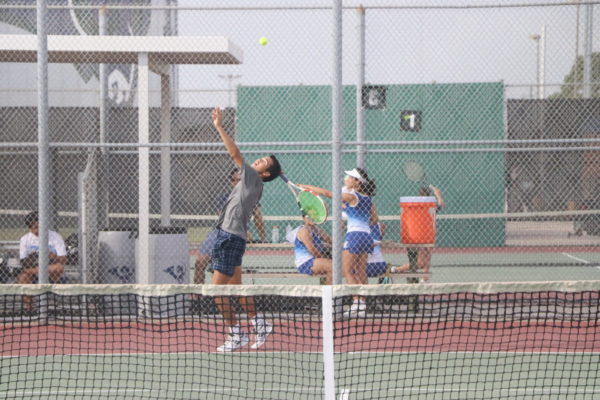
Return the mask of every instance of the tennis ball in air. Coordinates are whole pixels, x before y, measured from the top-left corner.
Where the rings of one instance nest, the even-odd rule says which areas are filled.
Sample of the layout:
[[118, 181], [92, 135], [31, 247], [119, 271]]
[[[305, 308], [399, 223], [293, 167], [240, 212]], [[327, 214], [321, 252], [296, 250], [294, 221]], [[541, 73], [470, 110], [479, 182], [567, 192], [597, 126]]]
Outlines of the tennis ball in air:
[[259, 39], [259, 44], [263, 46], [264, 46], [268, 43], [268, 39], [264, 36]]

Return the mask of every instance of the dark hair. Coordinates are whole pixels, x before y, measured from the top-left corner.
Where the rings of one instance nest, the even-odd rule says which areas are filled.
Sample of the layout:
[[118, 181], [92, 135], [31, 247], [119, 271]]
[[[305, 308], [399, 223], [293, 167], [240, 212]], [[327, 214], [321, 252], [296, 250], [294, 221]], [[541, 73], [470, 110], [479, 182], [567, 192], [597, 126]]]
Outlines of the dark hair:
[[268, 156], [270, 157], [272, 161], [272, 165], [266, 170], [270, 174], [268, 177], [262, 178], [263, 182], [269, 182], [277, 178], [281, 173], [281, 167], [279, 162], [275, 156], [273, 155]]
[[356, 169], [364, 180], [365, 180], [365, 182], [361, 182], [360, 187], [360, 192], [370, 197], [375, 196], [376, 192], [376, 186], [375, 181], [370, 179], [367, 173], [364, 169], [358, 167], [354, 169]]
[[32, 224], [39, 222], [39, 218], [38, 211], [31, 211], [25, 218], [25, 225], [29, 228], [30, 228], [34, 225]]

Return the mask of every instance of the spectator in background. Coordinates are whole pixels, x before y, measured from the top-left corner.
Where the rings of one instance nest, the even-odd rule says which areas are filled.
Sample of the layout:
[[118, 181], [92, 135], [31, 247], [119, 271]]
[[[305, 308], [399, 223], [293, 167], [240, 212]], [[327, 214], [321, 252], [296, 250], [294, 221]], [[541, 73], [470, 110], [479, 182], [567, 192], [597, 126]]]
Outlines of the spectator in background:
[[[419, 269], [421, 269], [423, 273], [430, 274], [432, 248], [417, 248], [417, 265]], [[420, 188], [419, 192], [419, 196], [434, 196], [436, 199], [437, 211], [440, 211], [444, 208], [445, 204], [443, 199], [441, 190], [433, 185], [429, 185], [429, 187], [424, 187]], [[409, 263], [397, 268], [397, 271], [408, 271], [410, 267]], [[427, 277], [421, 280], [421, 282], [425, 282], [430, 279]]]
[[[204, 241], [200, 244], [198, 256], [195, 263], [194, 284], [204, 284], [205, 280], [205, 272], [211, 262], [211, 252], [217, 236], [217, 230], [213, 229], [209, 233]], [[259, 236], [260, 242], [266, 242], [266, 235], [264, 222], [261, 210], [261, 206], [259, 202], [254, 209], [251, 217], [255, 225]], [[218, 195], [216, 201], [217, 213], [220, 212], [229, 195], [230, 191], [226, 191]], [[232, 189], [240, 180], [240, 173], [238, 168], [234, 168], [229, 175], [229, 179]], [[247, 242], [253, 242], [253, 234], [248, 230], [247, 237]]]
[[[28, 214], [25, 219], [25, 223], [30, 231], [20, 238], [20, 256], [21, 270], [16, 278], [16, 282], [20, 284], [29, 284], [37, 282], [39, 270], [38, 266], [39, 240], [39, 220], [38, 213], [35, 211]], [[66, 248], [62, 236], [55, 231], [49, 230], [48, 235], [48, 249], [49, 257], [48, 274], [50, 282], [55, 283], [59, 283], [64, 271], [64, 267], [66, 263]], [[24, 306], [26, 310], [31, 310], [32, 306], [30, 297], [26, 296], [24, 299]]]

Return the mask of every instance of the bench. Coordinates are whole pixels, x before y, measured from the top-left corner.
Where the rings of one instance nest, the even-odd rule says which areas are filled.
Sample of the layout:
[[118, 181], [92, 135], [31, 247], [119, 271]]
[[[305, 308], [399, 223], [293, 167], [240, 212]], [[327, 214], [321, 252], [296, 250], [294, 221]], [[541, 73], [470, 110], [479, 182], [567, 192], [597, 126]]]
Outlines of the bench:
[[[421, 279], [428, 280], [431, 278], [431, 273], [420, 272], [417, 266], [417, 254], [419, 249], [426, 248], [433, 248], [434, 244], [406, 244], [390, 241], [383, 241], [380, 246], [384, 249], [406, 249], [409, 261], [410, 267], [409, 271], [383, 274], [377, 277], [379, 282], [383, 283], [384, 278], [389, 278], [389, 283], [398, 283], [397, 280], [406, 279], [408, 283], [418, 283]], [[279, 278], [283, 279], [288, 278], [311, 277], [311, 276], [298, 273], [295, 268], [281, 266], [271, 267], [243, 264], [243, 274], [251, 279], [258, 278]], [[249, 243], [246, 248], [250, 254], [270, 250], [288, 253], [293, 257], [293, 245], [290, 243]], [[321, 284], [325, 281], [323, 276], [313, 276], [319, 279]], [[388, 272], [391, 266], [388, 262]]]
[[[324, 275], [313, 275], [311, 276], [298, 273], [295, 268], [273, 267], [243, 266], [243, 277], [251, 279], [283, 279], [312, 278], [319, 279], [319, 284], [324, 284]], [[384, 283], [384, 278], [389, 278], [389, 283], [399, 283], [398, 280], [406, 278], [408, 283], [418, 283], [420, 279], [431, 279], [431, 273], [417, 272], [408, 271], [404, 272], [385, 273], [375, 277], [379, 283]], [[392, 266], [388, 263], [388, 269]]]
[[[19, 250], [20, 252], [19, 241], [0, 241], [0, 256], [7, 258], [6, 262], [9, 271], [11, 272], [16, 269], [20, 269]], [[64, 278], [62, 283], [77, 283], [81, 282], [81, 272], [78, 265], [66, 264], [65, 267], [65, 271], [63, 275]], [[11, 281], [6, 283], [14, 283], [14, 278]]]
[[[408, 256], [411, 267], [410, 271], [406, 272], [396, 273], [389, 274], [390, 283], [398, 283], [397, 280], [406, 279], [408, 283], [418, 283], [420, 279], [429, 279], [432, 275], [418, 271], [416, 264], [416, 250], [419, 248], [430, 248], [434, 245], [408, 245], [390, 241], [385, 241], [380, 245], [385, 249], [407, 249]], [[293, 266], [266, 267], [253, 265], [248, 266], [244, 265], [243, 271], [245, 276], [251, 279], [277, 279], [310, 278], [311, 276], [299, 274]], [[289, 253], [293, 258], [293, 245], [290, 243], [250, 243], [246, 246], [250, 253], [254, 251], [258, 252], [272, 250], [285, 254]], [[19, 267], [19, 241], [0, 241], [0, 253], [9, 257], [8, 261], [10, 268]], [[66, 282], [71, 283], [76, 283], [81, 282], [81, 272], [78, 265], [74, 265], [66, 264], [65, 271]], [[320, 283], [324, 282], [324, 276], [314, 276], [315, 279], [319, 279]], [[387, 276], [383, 274], [377, 277], [380, 282]], [[197, 248], [197, 246], [192, 245], [191, 249]]]

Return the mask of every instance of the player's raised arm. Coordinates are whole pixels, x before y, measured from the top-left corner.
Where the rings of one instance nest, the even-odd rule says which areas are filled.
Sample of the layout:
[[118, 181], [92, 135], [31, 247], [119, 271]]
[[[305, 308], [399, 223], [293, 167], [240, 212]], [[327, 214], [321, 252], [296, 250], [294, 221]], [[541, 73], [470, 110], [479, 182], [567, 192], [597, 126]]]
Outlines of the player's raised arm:
[[[329, 190], [311, 185], [301, 184], [296, 185], [303, 189], [309, 190], [317, 194], [317, 195], [321, 195], [329, 198], [333, 198], [333, 193]], [[356, 202], [356, 197], [353, 193], [343, 192], [342, 195], [342, 201], [349, 203], [353, 206]]]
[[232, 138], [230, 136], [224, 129], [222, 125], [222, 110], [217, 107], [212, 111], [213, 124], [220, 135], [223, 142], [228, 152], [235, 164], [240, 168], [243, 164], [243, 157], [239, 149]]
[[298, 184], [297, 186], [303, 189], [309, 190], [317, 194], [317, 195], [321, 195], [330, 198], [332, 198], [333, 195], [331, 191], [318, 187], [311, 185], [302, 184]]
[[440, 189], [432, 185], [429, 185], [430, 190], [431, 189], [433, 193], [436, 198], [437, 204], [439, 209], [443, 209], [445, 205], [443, 198], [442, 193]]

